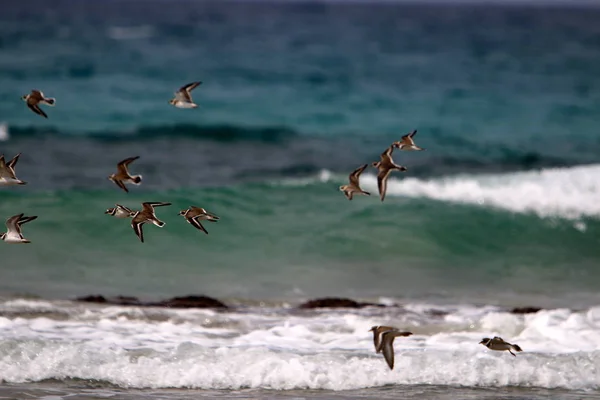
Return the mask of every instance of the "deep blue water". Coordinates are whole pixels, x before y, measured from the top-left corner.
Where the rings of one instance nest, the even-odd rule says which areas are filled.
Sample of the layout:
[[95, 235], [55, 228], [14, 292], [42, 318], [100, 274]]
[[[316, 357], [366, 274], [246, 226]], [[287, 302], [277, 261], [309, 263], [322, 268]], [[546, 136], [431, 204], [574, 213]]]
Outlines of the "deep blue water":
[[[581, 289], [583, 303], [595, 302], [598, 278], [597, 214], [600, 105], [600, 9], [574, 7], [378, 4], [175, 1], [57, 1], [50, 7], [44, 1], [6, 3], [0, 16], [0, 118], [11, 137], [0, 145], [7, 158], [22, 151], [18, 172], [28, 186], [2, 189], [0, 207], [2, 218], [21, 212], [40, 214], [40, 219], [25, 228], [35, 243], [27, 248], [4, 246], [1, 291], [67, 297], [91, 291], [177, 294], [183, 291], [206, 291], [216, 296], [279, 297], [319, 294], [441, 296], [462, 298], [476, 293], [496, 303], [508, 288], [525, 298], [541, 296], [540, 302], [568, 301]], [[414, 128], [424, 152], [394, 154], [409, 171], [393, 175], [387, 200], [382, 205], [376, 195], [348, 202], [337, 189], [356, 166], [376, 160], [386, 146]], [[141, 245], [127, 224], [102, 214], [117, 201], [132, 207], [147, 200], [173, 201], [174, 206], [160, 211], [168, 225], [163, 231], [147, 226], [148, 243]], [[223, 217], [206, 238], [194, 232], [175, 212], [192, 204], [206, 207]], [[119, 160], [134, 155], [142, 156], [131, 168], [144, 176], [144, 184], [126, 195], [106, 179]], [[177, 87], [196, 79], [204, 83], [192, 93], [200, 108], [182, 111], [167, 104]], [[19, 97], [35, 87], [57, 100], [56, 107], [46, 107], [47, 120], [29, 111]], [[376, 194], [373, 170], [366, 170], [363, 185]], [[202, 262], [195, 260], [200, 245]]]

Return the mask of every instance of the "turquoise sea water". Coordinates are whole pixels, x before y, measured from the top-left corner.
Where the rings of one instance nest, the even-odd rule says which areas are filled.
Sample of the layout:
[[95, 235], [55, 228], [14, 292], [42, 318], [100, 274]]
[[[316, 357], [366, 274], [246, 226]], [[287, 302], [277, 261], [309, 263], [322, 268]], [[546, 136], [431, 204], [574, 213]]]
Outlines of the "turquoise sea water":
[[[0, 295], [5, 301], [0, 322], [19, 344], [42, 324], [48, 332], [63, 329], [32, 317], [30, 328], [17, 329], [22, 312], [50, 308], [73, 324], [81, 320], [60, 302], [85, 294], [132, 295], [151, 300], [196, 292], [241, 305], [263, 301], [278, 309], [317, 296], [341, 296], [443, 306], [485, 307], [478, 323], [464, 309], [448, 326], [421, 331], [426, 340], [462, 329], [488, 332], [493, 328], [534, 344], [562, 336], [539, 338], [529, 330], [543, 323], [526, 319], [496, 321], [487, 308], [531, 305], [554, 309], [587, 310], [592, 325], [599, 298], [600, 124], [600, 8], [440, 4], [291, 2], [129, 1], [83, 2], [60, 0], [51, 5], [38, 1], [7, 3], [0, 13], [0, 125], [0, 152], [8, 159], [21, 151], [17, 172], [27, 186], [0, 188], [0, 219], [21, 213], [40, 217], [23, 228], [32, 245], [0, 247]], [[379, 202], [374, 168], [368, 168], [360, 182], [373, 195], [348, 201], [338, 189], [357, 166], [375, 161], [389, 144], [414, 128], [424, 152], [394, 152], [394, 159], [409, 171], [392, 174], [385, 203]], [[50, 379], [95, 379], [119, 387], [148, 387], [132, 378], [124, 385], [118, 368], [39, 375], [32, 366], [14, 369], [14, 352], [2, 358], [11, 372], [0, 376], [0, 380], [13, 384]], [[166, 227], [145, 226], [145, 243], [140, 243], [127, 221], [108, 217], [103, 211], [117, 203], [136, 209], [143, 201], [169, 201], [174, 205], [156, 210]], [[466, 386], [509, 386], [596, 390], [595, 377], [584, 376], [578, 384], [553, 386], [550, 371], [543, 377], [512, 381], [476, 379]], [[279, 388], [266, 374], [247, 385], [235, 380], [184, 383], [167, 379], [154, 388], [189, 387], [204, 389]], [[124, 194], [108, 178], [119, 160], [139, 154], [130, 172], [143, 175], [143, 183]], [[195, 230], [177, 213], [191, 205], [203, 207], [221, 217], [219, 223], [205, 223], [209, 236]], [[167, 104], [177, 87], [197, 79], [204, 83], [192, 93], [200, 108], [182, 111]], [[29, 111], [19, 97], [35, 87], [56, 100], [56, 107], [46, 107], [47, 120]], [[359, 378], [323, 383], [318, 378], [283, 389], [364, 389]], [[422, 374], [380, 384], [457, 384], [453, 378]], [[582, 340], [592, 365], [600, 363], [593, 334]], [[74, 328], [61, 338], [67, 343], [92, 340]], [[281, 342], [252, 338], [240, 343], [279, 348]], [[109, 309], [93, 320], [101, 333], [105, 319], [120, 318]], [[262, 312], [254, 310], [244, 324], [259, 330]], [[69, 364], [57, 349], [46, 361]], [[289, 346], [290, 354], [304, 354], [301, 340]], [[342, 333], [357, 328], [347, 318], [342, 316]], [[102, 350], [77, 363], [108, 358]], [[323, 321], [310, 319], [302, 323], [311, 330]], [[402, 321], [428, 327], [431, 321], [424, 319]], [[140, 317], [150, 330], [163, 326]], [[364, 324], [380, 322], [368, 312]], [[137, 345], [162, 351], [141, 340]], [[26, 303], [34, 295], [43, 303]]]

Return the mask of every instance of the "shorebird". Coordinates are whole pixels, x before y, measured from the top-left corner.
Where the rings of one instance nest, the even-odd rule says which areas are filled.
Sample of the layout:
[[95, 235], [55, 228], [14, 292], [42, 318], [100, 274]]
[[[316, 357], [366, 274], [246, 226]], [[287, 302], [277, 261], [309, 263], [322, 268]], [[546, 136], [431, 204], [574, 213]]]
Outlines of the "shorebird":
[[339, 187], [339, 190], [344, 192], [344, 195], [349, 199], [347, 200], [352, 200], [354, 192], [355, 193], [367, 195], [370, 195], [370, 193], [365, 191], [360, 188], [359, 181], [359, 177], [362, 172], [367, 168], [368, 164], [364, 164], [364, 165], [358, 168], [352, 172], [349, 176], [349, 185], [344, 185]]
[[15, 172], [15, 167], [21, 154], [19, 153], [11, 160], [7, 164], [2, 154], [0, 157], [0, 186], [21, 185], [25, 185], [27, 182], [22, 181], [16, 177]]
[[207, 230], [203, 226], [200, 221], [205, 220], [211, 222], [216, 222], [221, 218], [211, 213], [207, 212], [204, 208], [200, 208], [192, 205], [189, 209], [180, 211], [179, 215], [183, 216], [191, 225], [207, 234], [208, 234]]
[[393, 143], [392, 146], [401, 150], [408, 151], [421, 151], [426, 149], [417, 146], [414, 142], [413, 138], [416, 134], [418, 130], [413, 130], [412, 132], [402, 136], [401, 140]]
[[168, 102], [178, 108], [196, 108], [199, 106], [194, 103], [190, 92], [202, 83], [201, 81], [198, 81], [187, 84], [183, 86], [175, 93], [175, 97]]
[[390, 369], [393, 370], [394, 366], [394, 352], [393, 343], [395, 338], [401, 336], [409, 336], [413, 334], [409, 332], [402, 332], [395, 330], [390, 330], [382, 333], [381, 341], [380, 346], [380, 351], [382, 351], [385, 359]]
[[30, 241], [24, 238], [22, 234], [21, 225], [34, 220], [38, 217], [36, 216], [24, 217], [23, 213], [13, 216], [6, 220], [7, 232], [0, 235], [0, 239], [8, 243], [14, 244], [21, 243], [31, 243]]
[[392, 158], [392, 153], [395, 145], [390, 145], [380, 156], [380, 161], [372, 163], [373, 167], [378, 168], [378, 173], [377, 177], [379, 194], [382, 202], [384, 201], [387, 189], [387, 181], [390, 174], [393, 170], [403, 171], [407, 171], [406, 167], [395, 164]]
[[391, 331], [397, 332], [399, 336], [408, 336], [412, 335], [412, 332], [403, 331], [399, 331], [397, 328], [389, 326], [374, 326], [368, 331], [373, 332], [373, 337], [374, 345], [376, 353], [380, 353], [382, 349], [382, 344], [381, 337], [383, 333]]
[[126, 207], [119, 204], [115, 204], [115, 207], [107, 209], [105, 213], [106, 214], [108, 214], [117, 218], [129, 218], [134, 216], [135, 212], [127, 207]]
[[150, 222], [157, 226], [162, 228], [166, 224], [157, 218], [155, 214], [154, 207], [165, 206], [170, 206], [172, 203], [164, 202], [143, 202], [141, 211], [135, 211], [132, 217], [131, 225], [134, 231], [139, 238], [142, 243], [144, 242], [142, 225], [146, 223], [146, 222]]
[[487, 338], [483, 338], [479, 343], [485, 346], [490, 350], [503, 351], [507, 351], [511, 354], [516, 357], [516, 355], [510, 350], [514, 350], [516, 352], [523, 352], [519, 345], [509, 343], [505, 341], [501, 338], [496, 336], [491, 339]]
[[42, 92], [34, 89], [30, 94], [24, 95], [23, 94], [22, 99], [26, 102], [29, 109], [30, 109], [37, 114], [43, 116], [44, 118], [48, 118], [47, 114], [39, 107], [39, 104], [45, 104], [51, 106], [55, 105], [55, 98], [46, 98]]
[[128, 170], [128, 165], [139, 158], [139, 156], [128, 158], [118, 163], [117, 168], [117, 173], [112, 174], [107, 178], [114, 182], [118, 187], [122, 188], [125, 192], [129, 192], [124, 183], [132, 183], [136, 185], [140, 184], [143, 176], [139, 175], [131, 176]]

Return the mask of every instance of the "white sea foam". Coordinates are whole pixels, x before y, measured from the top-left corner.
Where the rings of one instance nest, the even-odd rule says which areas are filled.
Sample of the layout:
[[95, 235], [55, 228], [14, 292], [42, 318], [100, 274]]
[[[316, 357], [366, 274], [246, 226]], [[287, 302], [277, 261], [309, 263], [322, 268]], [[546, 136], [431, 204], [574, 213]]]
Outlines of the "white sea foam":
[[10, 139], [9, 129], [8, 128], [8, 124], [4, 122], [3, 122], [1, 123], [0, 124], [0, 141], [6, 141]]
[[[424, 180], [413, 178], [405, 174], [401, 180], [393, 174], [388, 183], [388, 196], [402, 196], [414, 198], [427, 198], [442, 201], [493, 207], [519, 213], [532, 213], [542, 217], [557, 217], [576, 219], [587, 216], [600, 216], [600, 165], [590, 165], [577, 167], [545, 169], [542, 170], [491, 175], [462, 175]], [[376, 177], [366, 173], [361, 179], [361, 185], [367, 190], [377, 191]], [[585, 229], [584, 225], [578, 228]]]
[[[0, 382], [21, 382], [73, 378], [103, 380], [123, 387], [142, 388], [190, 387], [208, 389], [270, 388], [275, 389], [355, 389], [394, 384], [424, 384], [478, 386], [532, 386], [549, 388], [596, 389], [600, 386], [600, 307], [577, 312], [564, 309], [548, 310], [526, 315], [514, 315], [493, 307], [412, 304], [403, 309], [374, 310], [370, 312], [331, 311], [298, 313], [254, 311], [236, 312], [217, 312], [205, 310], [170, 310], [59, 304], [54, 306], [57, 317], [28, 315], [35, 307], [35, 301], [19, 302], [0, 303], [0, 325]], [[413, 336], [395, 340], [396, 368], [390, 372], [381, 355], [374, 353], [370, 326], [392, 324], [414, 332]], [[507, 353], [493, 352], [478, 344], [481, 338], [499, 335], [525, 349], [516, 358]], [[433, 316], [426, 312], [431, 306], [448, 314]], [[40, 311], [48, 312], [48, 302], [40, 302]], [[25, 316], [13, 316], [20, 306]]]

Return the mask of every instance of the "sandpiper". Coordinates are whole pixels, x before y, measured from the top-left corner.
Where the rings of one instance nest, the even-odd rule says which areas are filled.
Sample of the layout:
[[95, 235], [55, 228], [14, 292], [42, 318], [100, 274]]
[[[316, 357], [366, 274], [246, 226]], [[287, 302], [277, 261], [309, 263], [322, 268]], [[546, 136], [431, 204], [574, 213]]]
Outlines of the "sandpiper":
[[107, 209], [105, 213], [106, 214], [108, 214], [117, 218], [129, 218], [134, 216], [135, 212], [127, 207], [123, 206], [119, 204], [115, 204], [115, 207]]
[[0, 186], [21, 185], [25, 185], [27, 182], [22, 181], [16, 177], [15, 172], [15, 167], [21, 154], [19, 153], [11, 160], [7, 164], [2, 154], [0, 157]]
[[118, 163], [117, 168], [117, 173], [112, 174], [107, 178], [112, 181], [126, 192], [129, 192], [124, 183], [132, 183], [136, 185], [140, 184], [143, 176], [139, 175], [131, 176], [128, 170], [128, 165], [139, 158], [139, 156], [135, 156], [126, 159]]
[[398, 333], [398, 336], [408, 336], [412, 335], [412, 332], [403, 331], [399, 331], [397, 328], [389, 326], [374, 326], [368, 331], [373, 332], [373, 337], [374, 345], [376, 353], [380, 353], [382, 349], [382, 345], [381, 338], [382, 334], [389, 331], [393, 331]]
[[199, 221], [204, 220], [211, 222], [217, 222], [220, 218], [213, 214], [208, 212], [203, 208], [192, 206], [189, 209], [180, 211], [178, 215], [184, 216], [188, 223], [207, 234], [209, 233], [207, 231]]
[[8, 243], [14, 244], [21, 243], [32, 243], [23, 237], [21, 229], [21, 225], [34, 220], [38, 217], [36, 216], [24, 217], [23, 213], [10, 218], [6, 220], [7, 232], [0, 235], [0, 239]]
[[142, 205], [142, 210], [134, 212], [131, 224], [132, 227], [142, 243], [144, 242], [142, 226], [145, 222], [150, 222], [157, 226], [162, 228], [166, 224], [157, 218], [155, 214], [154, 207], [165, 206], [170, 206], [172, 203], [164, 202], [143, 202]]
[[22, 100], [26, 101], [27, 105], [33, 112], [46, 118], [48, 118], [47, 114], [39, 107], [39, 104], [45, 104], [51, 106], [55, 105], [55, 98], [46, 98], [42, 92], [34, 89], [30, 94], [24, 95], [22, 96]]
[[421, 151], [426, 149], [417, 146], [414, 142], [413, 138], [416, 134], [418, 130], [413, 130], [412, 132], [402, 136], [401, 140], [393, 143], [392, 146], [401, 150], [408, 151]]
[[202, 83], [201, 81], [198, 81], [187, 84], [183, 86], [175, 93], [175, 97], [168, 102], [178, 108], [196, 108], [199, 106], [194, 103], [190, 92]]
[[354, 192], [355, 193], [367, 195], [370, 195], [370, 193], [365, 191], [360, 188], [359, 181], [359, 177], [362, 172], [367, 168], [368, 164], [365, 164], [353, 171], [349, 176], [349, 185], [344, 185], [339, 187], [339, 190], [344, 192], [344, 195], [349, 199], [347, 200], [352, 200]]
[[519, 345], [509, 343], [503, 340], [501, 337], [496, 336], [491, 339], [489, 338], [484, 338], [478, 343], [486, 346], [489, 350], [503, 351], [507, 351], [511, 354], [516, 357], [516, 355], [510, 350], [514, 350], [516, 352], [523, 352]]
[[385, 359], [390, 369], [393, 370], [394, 366], [394, 354], [393, 343], [395, 338], [399, 336], [408, 336], [413, 333], [407, 332], [402, 332], [394, 330], [390, 330], [382, 333], [381, 341], [380, 345], [380, 349], [383, 353]]
[[382, 202], [384, 201], [387, 189], [387, 181], [390, 174], [393, 170], [403, 171], [407, 171], [406, 167], [395, 164], [392, 158], [392, 153], [395, 145], [390, 145], [380, 156], [380, 161], [372, 163], [373, 167], [378, 168], [378, 173], [377, 177], [378, 185], [380, 196]]

